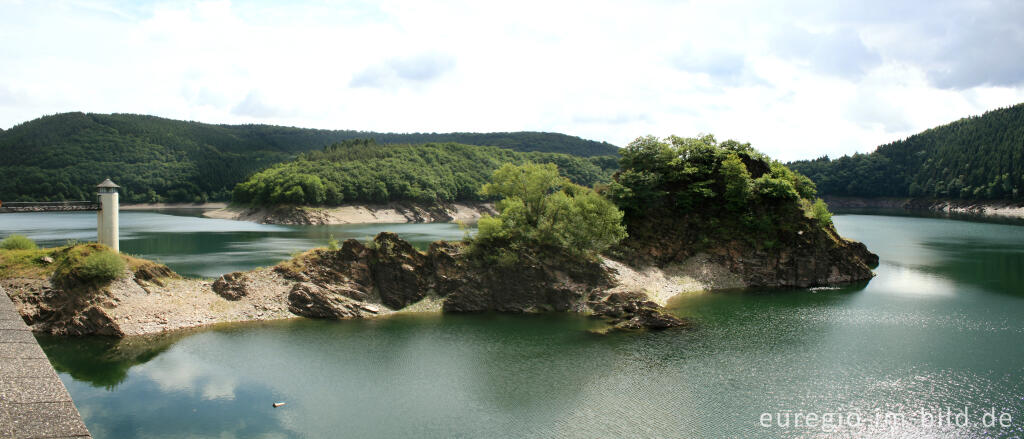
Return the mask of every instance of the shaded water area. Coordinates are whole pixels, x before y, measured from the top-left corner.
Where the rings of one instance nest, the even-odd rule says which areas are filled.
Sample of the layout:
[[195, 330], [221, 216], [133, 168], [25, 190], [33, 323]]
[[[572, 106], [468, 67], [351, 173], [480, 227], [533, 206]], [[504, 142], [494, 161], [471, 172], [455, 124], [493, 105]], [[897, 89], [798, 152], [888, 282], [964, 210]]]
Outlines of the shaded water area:
[[[835, 222], [842, 235], [862, 241], [882, 258], [875, 280], [844, 288], [698, 293], [676, 298], [673, 312], [696, 320], [696, 330], [596, 336], [585, 331], [595, 322], [576, 315], [403, 315], [379, 320], [335, 322], [302, 320], [233, 325], [126, 340], [40, 337], [42, 343], [95, 437], [832, 437], [1016, 437], [1024, 432], [1024, 226], [939, 219], [866, 215], [836, 215]], [[233, 222], [244, 232], [254, 225]], [[774, 426], [762, 426], [766, 415]], [[275, 410], [271, 402], [287, 402]], [[789, 426], [776, 425], [785, 416]]]

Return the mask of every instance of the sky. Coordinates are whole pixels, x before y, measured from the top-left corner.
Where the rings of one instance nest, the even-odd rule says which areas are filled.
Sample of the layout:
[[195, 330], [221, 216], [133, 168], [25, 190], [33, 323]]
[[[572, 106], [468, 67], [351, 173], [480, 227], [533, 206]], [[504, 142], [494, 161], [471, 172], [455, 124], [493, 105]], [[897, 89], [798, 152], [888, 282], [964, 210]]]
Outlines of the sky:
[[554, 131], [624, 146], [639, 136], [714, 134], [718, 139], [739, 139], [782, 161], [864, 152], [940, 124], [1024, 101], [1024, 1], [871, 0], [833, 1], [505, 1], [203, 1], [139, 2], [0, 0], [0, 129], [60, 112], [137, 113], [212, 123], [262, 123], [315, 128], [405, 132]]

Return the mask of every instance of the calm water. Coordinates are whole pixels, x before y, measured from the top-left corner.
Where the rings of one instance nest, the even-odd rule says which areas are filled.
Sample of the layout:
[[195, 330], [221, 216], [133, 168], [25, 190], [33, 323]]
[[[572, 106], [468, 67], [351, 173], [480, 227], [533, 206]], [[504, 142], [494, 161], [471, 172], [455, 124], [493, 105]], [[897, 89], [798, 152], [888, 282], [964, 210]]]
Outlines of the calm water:
[[[460, 240], [464, 232], [455, 224], [414, 224], [302, 226], [268, 225], [237, 221], [202, 218], [197, 210], [155, 212], [135, 211], [120, 211], [120, 250], [125, 253], [164, 263], [182, 275], [202, 277], [218, 277], [225, 273], [272, 265], [289, 258], [293, 253], [315, 247], [324, 247], [333, 235], [339, 242], [349, 238], [367, 240], [384, 230], [396, 232], [423, 250], [434, 240]], [[0, 214], [0, 237], [15, 233], [28, 236], [43, 246], [65, 245], [68, 240], [96, 241], [96, 212], [65, 212], [60, 213], [24, 213]]]
[[[586, 333], [591, 321], [571, 315], [513, 316], [496, 315], [406, 316], [373, 321], [328, 322], [303, 320], [229, 326], [146, 339], [42, 339], [45, 348], [96, 437], [921, 437], [1015, 437], [1024, 432], [1024, 227], [926, 218], [842, 215], [834, 218], [843, 235], [863, 241], [882, 257], [876, 278], [867, 284], [837, 289], [694, 294], [675, 301], [674, 312], [697, 319], [698, 330], [597, 336]], [[275, 240], [316, 243], [324, 235], [304, 228], [269, 229], [244, 223], [198, 225], [200, 220], [172, 218], [192, 225], [178, 239], [192, 242], [191, 234], [237, 234], [219, 241], [233, 251], [198, 244], [181, 248], [182, 254], [137, 231], [134, 239], [150, 239], [153, 253], [216, 263], [251, 244], [263, 249]], [[788, 415], [789, 427], [762, 427], [762, 415], [774, 423]], [[459, 233], [426, 226], [423, 233]], [[993, 428], [982, 424], [994, 410]], [[792, 425], [799, 414], [805, 424]]]

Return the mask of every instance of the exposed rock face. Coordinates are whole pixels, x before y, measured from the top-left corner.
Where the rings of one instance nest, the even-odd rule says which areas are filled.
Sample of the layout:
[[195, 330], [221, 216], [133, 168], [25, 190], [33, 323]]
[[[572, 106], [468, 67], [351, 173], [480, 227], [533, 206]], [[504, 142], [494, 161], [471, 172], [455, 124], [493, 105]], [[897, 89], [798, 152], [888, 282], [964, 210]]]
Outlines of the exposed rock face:
[[212, 284], [212, 290], [219, 295], [229, 300], [238, 300], [247, 295], [247, 287], [245, 281], [245, 273], [241, 272], [233, 272], [222, 276]]
[[847, 240], [839, 236], [833, 227], [821, 228], [814, 220], [805, 218], [795, 222], [787, 233], [782, 234], [772, 247], [757, 248], [747, 242], [738, 240], [702, 245], [693, 231], [681, 225], [684, 221], [675, 222], [664, 218], [637, 220], [630, 228], [630, 236], [623, 244], [626, 252], [639, 261], [661, 266], [685, 261], [698, 251], [708, 254], [715, 263], [721, 264], [741, 277], [749, 287], [811, 287], [864, 281], [874, 277], [871, 268], [878, 265], [878, 258], [861, 243]]
[[631, 330], [644, 329], [663, 329], [682, 326], [689, 326], [689, 322], [685, 321], [665, 312], [657, 303], [650, 301], [646, 294], [637, 292], [624, 292], [626, 293], [595, 294], [587, 305], [592, 309], [595, 316], [608, 318], [615, 328]]
[[672, 316], [642, 293], [607, 293], [612, 286], [612, 276], [602, 263], [540, 258], [526, 254], [519, 263], [508, 266], [488, 265], [467, 256], [465, 246], [459, 243], [434, 242], [424, 255], [393, 233], [380, 233], [369, 248], [353, 240], [346, 241], [338, 251], [317, 250], [302, 265], [302, 270], [291, 274], [293, 278], [309, 281], [295, 286], [289, 297], [294, 314], [326, 318], [360, 317], [367, 314], [363, 300], [373, 300], [353, 292], [374, 291], [381, 304], [392, 310], [401, 309], [428, 296], [439, 297], [445, 312], [538, 312], [551, 311], [592, 312], [595, 316], [607, 319], [616, 329], [664, 328], [685, 326], [686, 322]]
[[295, 284], [289, 293], [288, 298], [290, 304], [289, 311], [297, 315], [312, 318], [340, 319], [361, 317], [367, 314], [376, 314], [381, 311], [377, 306], [353, 300], [343, 295], [314, 284], [304, 282]]
[[449, 282], [448, 289], [439, 291], [446, 294], [443, 309], [449, 312], [469, 312], [488, 311], [511, 312], [567, 311], [585, 311], [585, 302], [591, 292], [599, 288], [608, 286], [608, 281], [600, 265], [596, 263], [586, 263], [569, 271], [566, 266], [540, 263], [528, 263], [507, 267], [497, 266], [481, 267], [464, 265], [460, 283]]
[[[278, 272], [298, 282], [289, 293], [290, 311], [298, 315], [321, 318], [352, 318], [375, 314], [372, 303], [379, 303], [388, 310], [400, 310], [429, 296], [439, 298], [445, 312], [528, 312], [561, 311], [590, 312], [592, 304], [604, 303], [612, 278], [602, 263], [559, 260], [541, 260], [526, 256], [520, 263], [509, 266], [486, 265], [466, 257], [464, 244], [435, 241], [424, 254], [393, 233], [380, 233], [368, 247], [354, 240], [345, 241], [339, 250], [316, 250], [296, 261], [280, 266]], [[661, 312], [661, 307], [637, 293], [646, 299], [629, 301], [613, 299], [596, 316], [609, 318], [623, 328], [662, 328], [683, 325], [682, 321]]]
[[4, 281], [3, 288], [21, 293], [11, 297], [18, 308], [24, 321], [36, 332], [73, 336], [90, 334], [116, 336], [124, 335], [114, 319], [108, 314], [108, 310], [116, 306], [109, 297], [97, 291], [79, 291], [74, 294], [69, 294], [53, 287], [49, 280], [33, 279], [12, 279]]
[[428, 289], [433, 287], [433, 274], [427, 257], [415, 249], [408, 242], [401, 239], [394, 233], [386, 232], [380, 234], [374, 239], [375, 249], [370, 260], [370, 269], [382, 303], [392, 309], [401, 309], [408, 305], [419, 301], [424, 297]]

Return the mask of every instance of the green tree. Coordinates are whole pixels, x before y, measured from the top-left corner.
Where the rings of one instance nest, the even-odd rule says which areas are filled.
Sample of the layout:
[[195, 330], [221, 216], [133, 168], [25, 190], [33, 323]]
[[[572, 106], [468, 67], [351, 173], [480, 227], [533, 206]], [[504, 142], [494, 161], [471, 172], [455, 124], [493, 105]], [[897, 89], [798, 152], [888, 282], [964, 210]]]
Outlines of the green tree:
[[724, 195], [726, 203], [730, 210], [738, 211], [744, 209], [749, 201], [752, 192], [751, 187], [752, 183], [751, 175], [737, 154], [731, 154], [721, 163], [721, 171], [725, 185], [725, 191]]
[[495, 205], [500, 214], [495, 217], [484, 216], [478, 223], [478, 232], [474, 240], [474, 249], [498, 247], [515, 251], [553, 249], [568, 255], [587, 258], [595, 256], [626, 237], [625, 228], [622, 224], [623, 213], [615, 205], [592, 190], [572, 183], [559, 175], [557, 165], [527, 163], [522, 165], [506, 164], [494, 172], [491, 183], [486, 184], [481, 191], [488, 195], [503, 198]]

